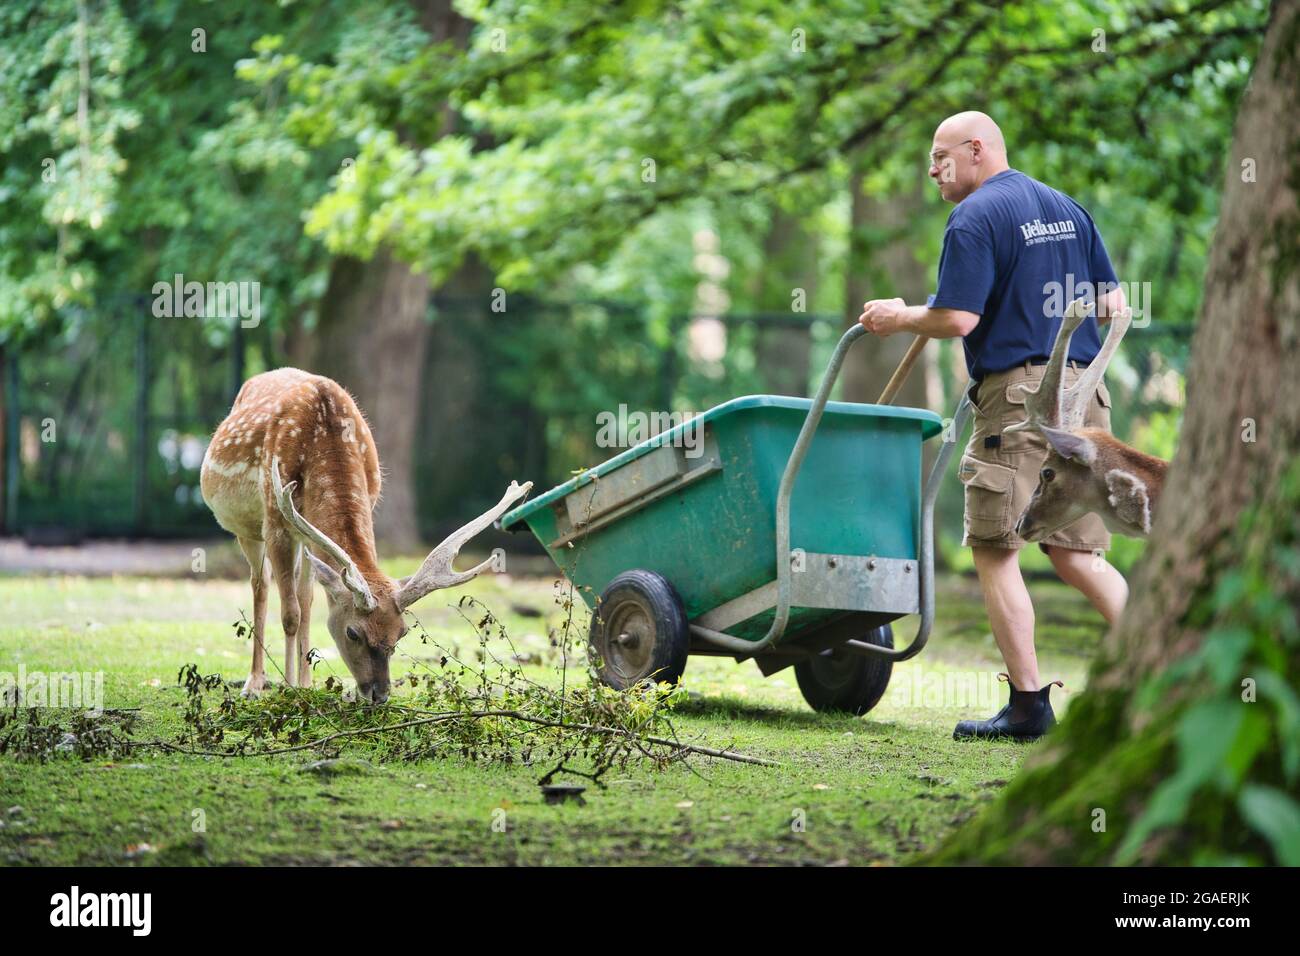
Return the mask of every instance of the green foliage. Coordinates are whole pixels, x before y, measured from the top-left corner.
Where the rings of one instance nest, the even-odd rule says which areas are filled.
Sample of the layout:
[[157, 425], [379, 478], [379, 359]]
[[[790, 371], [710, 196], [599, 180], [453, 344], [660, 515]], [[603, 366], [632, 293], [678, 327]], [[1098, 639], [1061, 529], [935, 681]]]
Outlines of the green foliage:
[[21, 701], [16, 700], [0, 710], [0, 755], [23, 761], [45, 762], [62, 757], [89, 760], [122, 758], [131, 753], [137, 715], [131, 712], [65, 710], [42, 706], [24, 706]]
[[[290, 124], [312, 138], [326, 131], [356, 139], [356, 173], [314, 206], [307, 227], [335, 250], [368, 256], [383, 242], [436, 276], [447, 273], [471, 249], [493, 265], [502, 284], [515, 288], [548, 282], [579, 262], [602, 261], [658, 212], [700, 199], [723, 211], [756, 196], [786, 201], [810, 218], [838, 189], [828, 172], [842, 159], [881, 170], [872, 185], [881, 191], [919, 178], [935, 120], [961, 105], [983, 107], [1000, 116], [1024, 168], [1104, 205], [1103, 224], [1127, 235], [1130, 272], [1155, 280], [1178, 274], [1183, 255], [1203, 256], [1222, 159], [1205, 141], [1226, 139], [1234, 96], [1244, 83], [1264, 3], [1203, 3], [1195, 10], [1091, 3], [970, 5], [916, 0], [908, 4], [743, 3], [722, 8], [707, 4], [613, 3], [598, 13], [560, 3], [504, 3], [467, 10], [477, 27], [465, 52], [430, 45], [397, 69], [356, 71], [351, 63], [310, 62], [269, 43], [242, 75], [263, 85], [283, 80], [294, 99]], [[452, 100], [466, 121], [462, 131], [438, 139], [419, 123], [411, 92]], [[1166, 315], [1180, 315], [1196, 293], [1194, 284], [1157, 292]], [[1105, 51], [1094, 50], [1097, 29], [1110, 31]]]
[[[1129, 276], [1154, 283], [1164, 321], [1193, 313], [1199, 283], [1183, 281], [1202, 259], [1212, 224], [1223, 156], [1205, 144], [1224, 140], [1266, 7], [1262, 0], [1160, 5], [913, 2], [684, 4], [614, 3], [595, 11], [559, 2], [464, 4], [475, 28], [464, 48], [431, 39], [406, 4], [306, 2], [260, 9], [256, 18], [216, 5], [180, 0], [142, 8], [121, 2], [8, 4], [0, 63], [0, 150], [6, 157], [3, 194], [19, 214], [6, 217], [0, 326], [44, 322], [70, 301], [84, 301], [104, 274], [139, 286], [174, 272], [254, 276], [270, 287], [270, 313], [311, 308], [322, 291], [323, 250], [303, 236], [301, 222], [332, 251], [367, 256], [384, 244], [436, 277], [446, 275], [470, 251], [487, 260], [507, 288], [542, 287], [562, 278], [588, 290], [641, 288], [638, 299], [665, 305], [653, 282], [667, 261], [681, 273], [670, 298], [680, 310], [692, 282], [691, 251], [677, 240], [666, 257], [655, 247], [673, 235], [674, 210], [693, 206], [724, 232], [728, 256], [753, 262], [754, 241], [777, 205], [825, 228], [824, 210], [840, 203], [847, 167], [874, 169], [868, 188], [883, 194], [920, 181], [930, 132], [938, 117], [961, 106], [982, 107], [1002, 118], [1018, 165], [1092, 202]], [[930, 194], [930, 225], [911, 240], [933, 262], [943, 205]], [[610, 273], [570, 274], [583, 263], [612, 264]], [[208, 46], [197, 53], [191, 32], [201, 23]], [[54, 181], [40, 179], [45, 158], [53, 161]]]
[[[923, 177], [934, 124], [956, 109], [985, 108], [1003, 124], [1014, 165], [1077, 196], [1095, 215], [1123, 279], [1151, 285], [1148, 308], [1156, 329], [1191, 323], [1216, 212], [1233, 111], [1267, 14], [1266, 0], [1160, 0], [1150, 3], [923, 0], [613, 2], [594, 7], [555, 0], [461, 3], [462, 39], [435, 38], [407, 2], [308, 0], [247, 8], [192, 0], [15, 0], [0, 15], [0, 339], [48, 349], [79, 306], [91, 331], [117, 321], [108, 293], [147, 290], [170, 277], [259, 281], [263, 317], [278, 333], [248, 367], [280, 363], [286, 340], [312, 335], [333, 257], [390, 250], [439, 282], [470, 257], [487, 264], [498, 287], [558, 303], [618, 302], [633, 309], [606, 320], [581, 304], [511, 328], [511, 335], [478, 336], [478, 356], [504, 372], [495, 392], [544, 423], [550, 478], [589, 463], [593, 415], [621, 404], [695, 410], [765, 385], [753, 327], [731, 326], [723, 363], [697, 361], [686, 342], [690, 316], [715, 313], [698, 301], [705, 272], [695, 238], [716, 236], [725, 312], [789, 311], [792, 286], [811, 286], [808, 313], [841, 314], [849, 274], [889, 287], [877, 253], [900, 243], [933, 270], [947, 208]], [[850, 181], [857, 172], [872, 196], [919, 194], [915, 214], [901, 229], [872, 224], [849, 240]], [[1138, 362], [1118, 401], [1141, 416], [1170, 406], [1137, 398], [1155, 362]], [[1162, 371], [1181, 365], [1183, 350], [1153, 340]], [[771, 241], [784, 218], [796, 221], [799, 236], [786, 249]], [[1127, 567], [1141, 545], [1121, 542], [1113, 558]], [[224, 343], [230, 323], [210, 322], [209, 340]]]
[[[280, 130], [256, 123], [234, 66], [265, 32], [289, 31], [309, 54], [320, 55], [333, 38], [300, 9], [264, 4], [255, 19], [232, 6], [188, 1], [141, 5], [105, 0], [33, 0], [5, 5], [0, 14], [0, 195], [7, 212], [0, 222], [0, 340], [26, 336], [65, 317], [69, 305], [91, 303], [98, 292], [143, 292], [178, 272], [198, 281], [237, 279], [262, 282], [262, 308], [269, 315], [313, 307], [323, 291], [324, 251], [301, 234], [301, 211], [324, 191], [328, 154], [314, 154], [290, 142]], [[204, 30], [203, 50], [192, 31]]]

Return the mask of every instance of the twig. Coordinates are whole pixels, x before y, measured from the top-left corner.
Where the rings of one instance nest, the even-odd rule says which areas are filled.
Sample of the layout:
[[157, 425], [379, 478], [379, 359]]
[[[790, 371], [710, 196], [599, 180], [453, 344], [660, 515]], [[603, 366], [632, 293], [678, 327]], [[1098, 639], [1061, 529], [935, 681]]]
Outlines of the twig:
[[582, 723], [570, 724], [527, 715], [514, 710], [487, 710], [483, 711], [453, 711], [377, 727], [340, 731], [306, 743], [247, 754], [192, 750], [159, 740], [128, 743], [132, 748], [161, 748], [171, 752], [207, 756], [271, 756], [312, 749], [342, 738], [370, 735], [419, 726], [430, 725], [460, 718], [477, 719], [492, 717], [501, 717], [558, 729], [577, 730], [599, 734], [613, 734], [672, 748], [680, 752], [765, 766], [781, 766], [777, 762], [736, 752], [687, 744], [658, 736], [646, 735], [623, 729]]

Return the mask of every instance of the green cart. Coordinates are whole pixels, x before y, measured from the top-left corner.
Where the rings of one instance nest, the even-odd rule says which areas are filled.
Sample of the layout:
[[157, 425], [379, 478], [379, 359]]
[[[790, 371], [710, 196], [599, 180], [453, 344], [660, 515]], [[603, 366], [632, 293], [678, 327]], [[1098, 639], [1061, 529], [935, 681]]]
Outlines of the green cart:
[[[921, 652], [933, 620], [933, 510], [939, 482], [955, 442], [946, 440], [921, 492], [922, 443], [944, 430], [940, 417], [926, 410], [827, 401], [848, 347], [865, 331], [857, 325], [841, 339], [814, 400], [762, 395], [737, 398], [667, 430], [507, 513], [499, 523], [506, 530], [530, 529], [593, 610], [590, 645], [601, 679], [621, 689], [648, 678], [672, 682], [681, 677], [689, 654], [753, 658], [766, 676], [793, 665], [800, 690], [813, 709], [866, 713], [880, 700], [895, 662]], [[918, 634], [905, 649], [894, 649], [891, 621], [919, 613]], [[964, 399], [948, 436], [959, 434], [968, 410]]]

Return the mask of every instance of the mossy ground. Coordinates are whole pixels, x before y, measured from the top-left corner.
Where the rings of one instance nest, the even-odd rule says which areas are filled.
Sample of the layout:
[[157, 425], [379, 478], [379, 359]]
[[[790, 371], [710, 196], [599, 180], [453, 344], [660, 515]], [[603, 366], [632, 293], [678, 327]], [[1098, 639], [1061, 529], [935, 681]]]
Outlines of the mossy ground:
[[[1021, 745], [953, 742], [950, 729], [960, 718], [985, 716], [1003, 703], [1005, 689], [992, 677], [1001, 668], [973, 579], [951, 576], [940, 581], [936, 633], [920, 658], [897, 666], [886, 698], [865, 718], [814, 714], [803, 701], [791, 670], [764, 679], [753, 664], [693, 657], [684, 679], [692, 698], [679, 707], [673, 722], [682, 738], [781, 761], [776, 769], [693, 757], [689, 765], [611, 773], [604, 789], [588, 786], [584, 804], [546, 805], [536, 783], [549, 766], [485, 766], [454, 758], [399, 764], [369, 762], [346, 774], [324, 776], [305, 769], [309, 755], [229, 759], [142, 753], [128, 760], [83, 762], [66, 757], [43, 764], [0, 759], [0, 864], [772, 864], [899, 863], [934, 846], [996, 794], [1033, 749]], [[106, 707], [141, 707], [140, 737], [168, 736], [178, 730], [184, 695], [175, 678], [186, 662], [233, 679], [246, 675], [250, 648], [230, 626], [251, 603], [246, 583], [231, 581], [55, 577], [0, 579], [0, 671], [103, 672]], [[484, 576], [460, 591], [431, 596], [418, 613], [435, 639], [472, 652], [477, 637], [453, 605], [460, 593], [471, 593], [504, 620], [517, 651], [536, 660], [526, 670], [539, 681], [559, 679], [547, 632], [564, 618], [552, 579]], [[1057, 582], [1035, 582], [1041, 669], [1077, 692], [1104, 626], [1082, 598]], [[318, 596], [312, 643], [326, 652], [315, 676], [346, 675], [323, 626], [323, 599]], [[395, 673], [433, 666], [438, 652], [409, 636], [394, 659]], [[274, 600], [267, 625], [270, 650], [283, 647]], [[899, 622], [898, 641], [910, 639], [915, 623]], [[1055, 692], [1058, 713], [1071, 696]], [[575, 665], [570, 679], [586, 679]]]

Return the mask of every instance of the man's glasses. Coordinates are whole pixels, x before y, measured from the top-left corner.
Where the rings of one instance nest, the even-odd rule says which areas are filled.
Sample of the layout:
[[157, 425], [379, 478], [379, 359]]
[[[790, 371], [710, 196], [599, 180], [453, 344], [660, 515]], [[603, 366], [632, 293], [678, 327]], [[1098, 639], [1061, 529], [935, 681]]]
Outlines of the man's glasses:
[[930, 166], [935, 166], [946, 157], [947, 152], [960, 146], [973, 142], [973, 138], [961, 142], [952, 146], [943, 148], [939, 150], [931, 152], [928, 157]]

